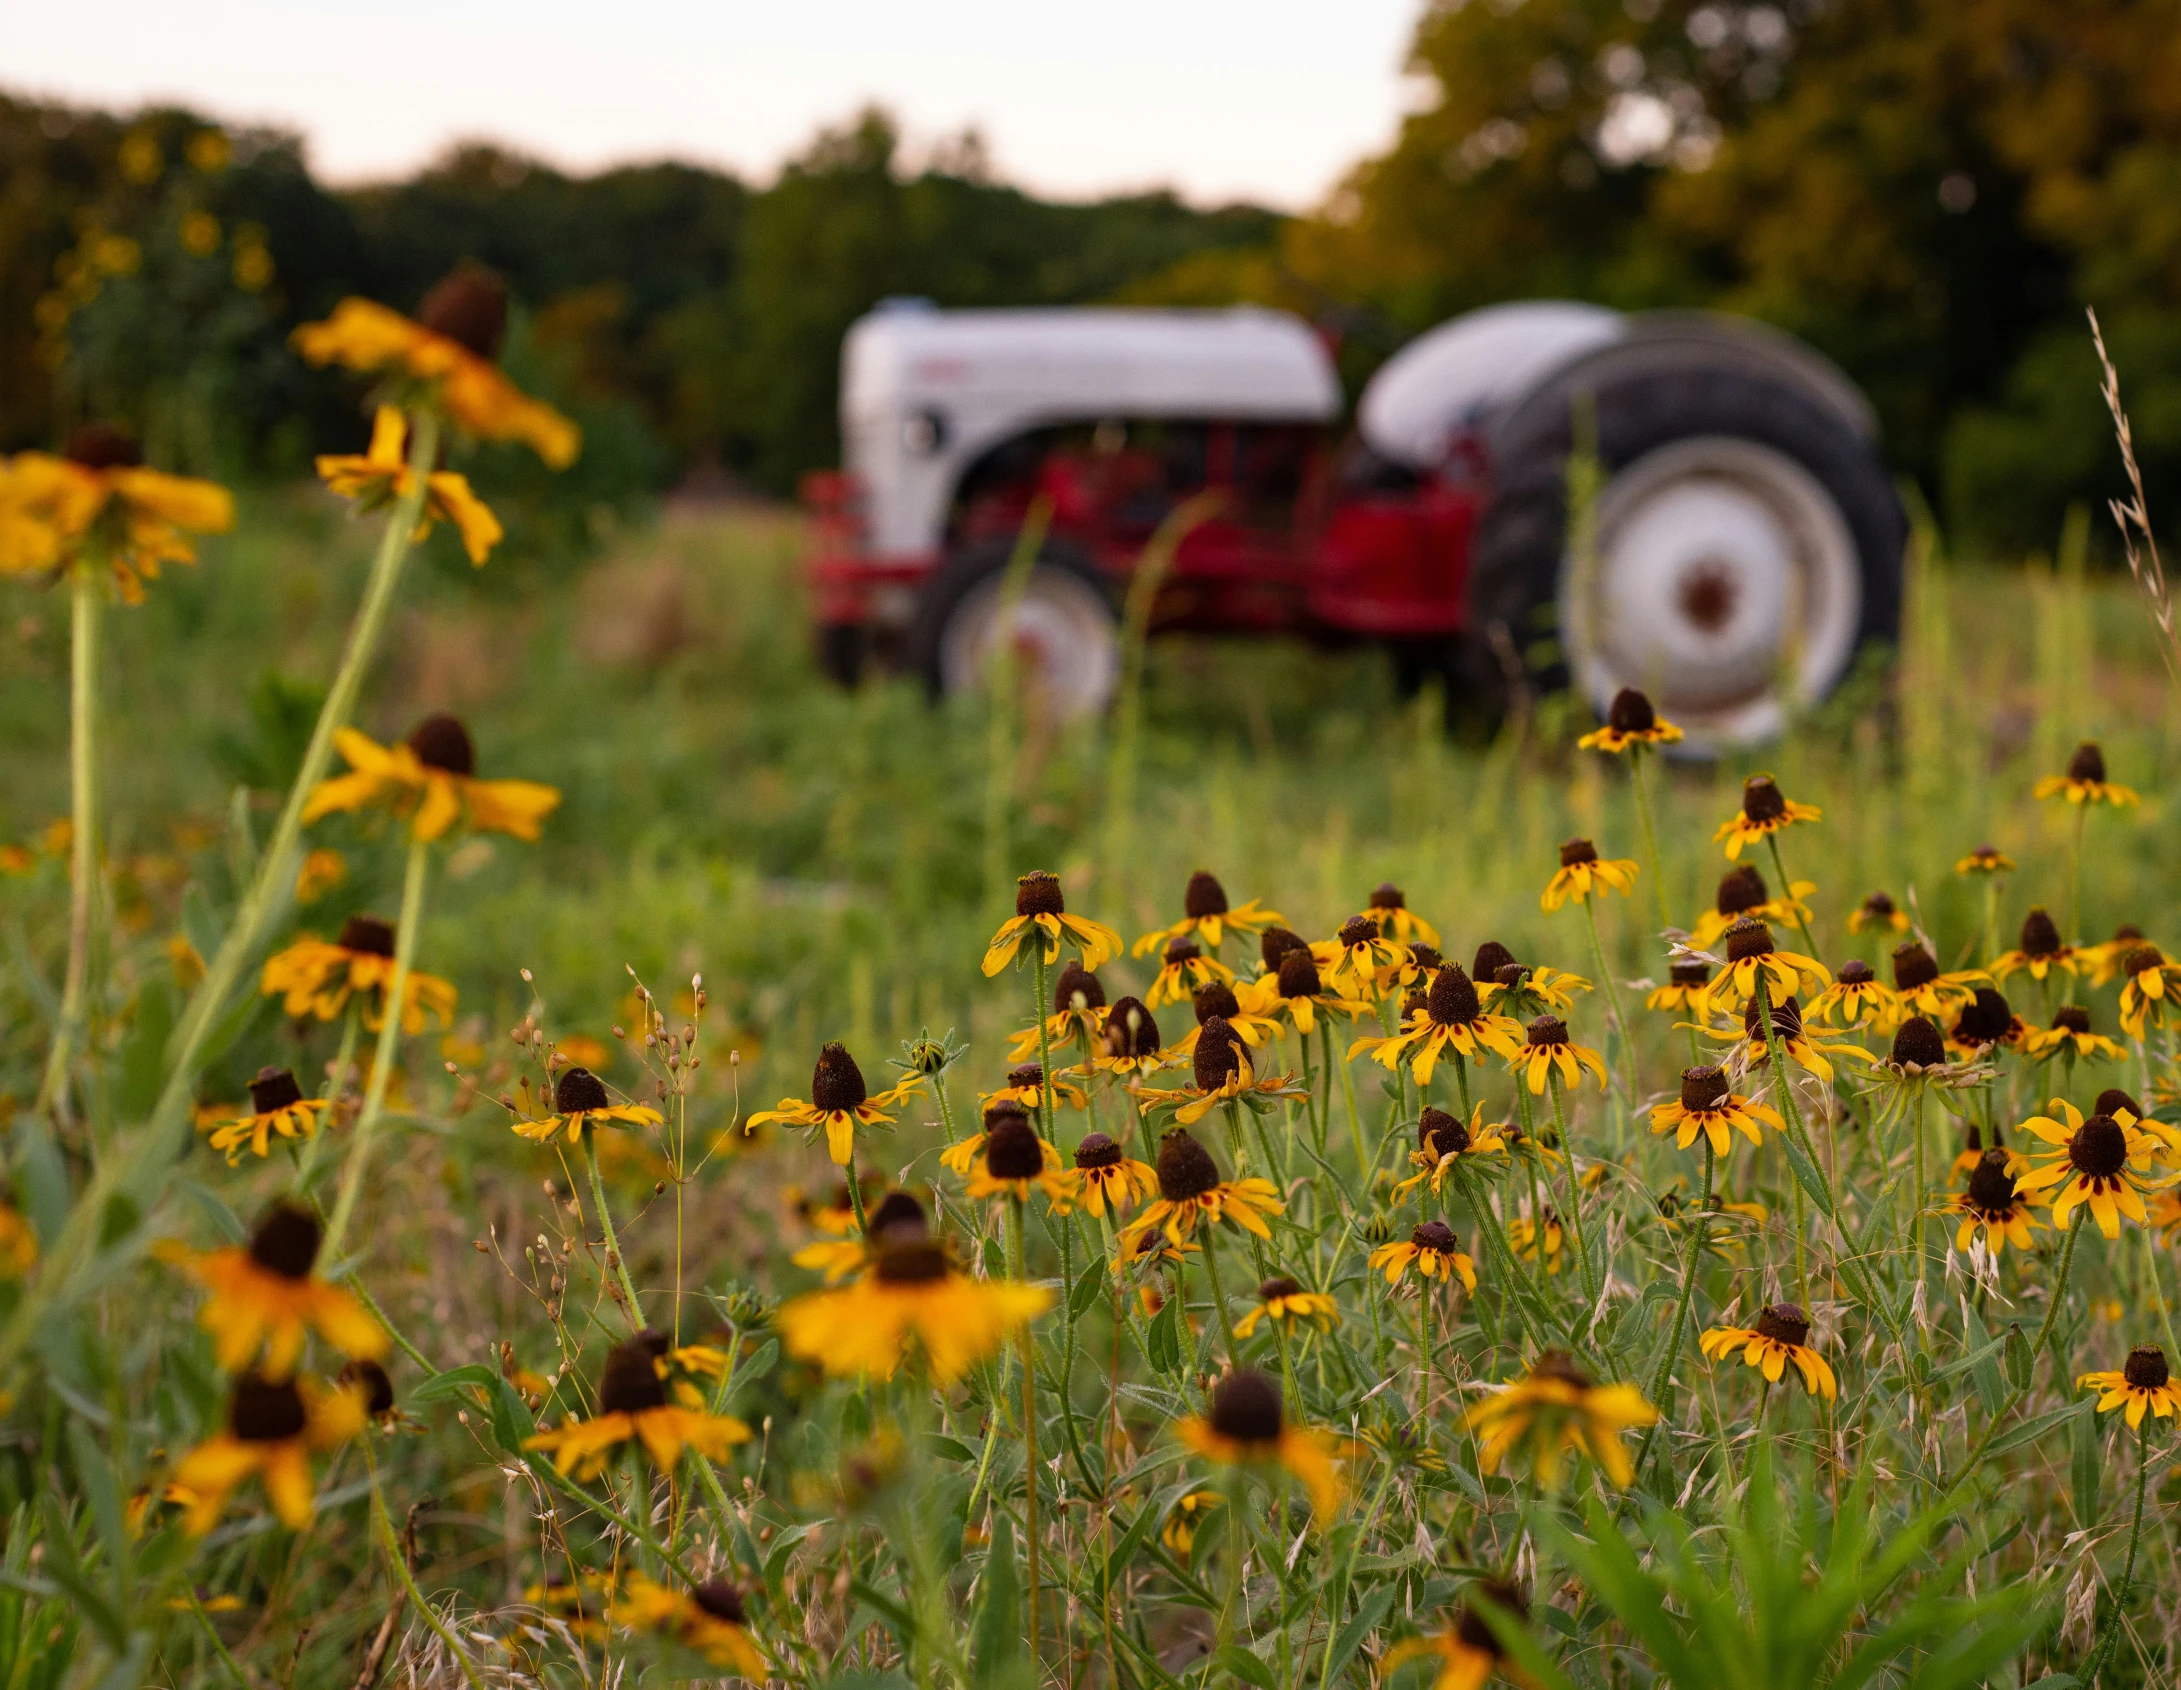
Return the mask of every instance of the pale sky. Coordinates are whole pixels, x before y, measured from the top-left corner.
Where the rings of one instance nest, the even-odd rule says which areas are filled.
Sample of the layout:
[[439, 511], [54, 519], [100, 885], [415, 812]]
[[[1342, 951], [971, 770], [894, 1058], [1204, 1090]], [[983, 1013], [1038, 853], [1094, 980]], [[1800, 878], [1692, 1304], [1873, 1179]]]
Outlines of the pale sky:
[[764, 178], [815, 131], [874, 99], [896, 111], [914, 144], [978, 125], [1000, 176], [1048, 194], [1081, 196], [1164, 183], [1203, 203], [1243, 196], [1296, 209], [1317, 201], [1355, 159], [1389, 141], [1409, 91], [1400, 67], [1421, 0], [1106, 0], [1070, 8], [1019, 0], [726, 0], [115, 0], [90, 8], [11, 2], [0, 81], [9, 91], [119, 107], [171, 98], [231, 121], [269, 121], [305, 134], [316, 169], [342, 183], [407, 172], [456, 138], [493, 138], [568, 167], [677, 155]]

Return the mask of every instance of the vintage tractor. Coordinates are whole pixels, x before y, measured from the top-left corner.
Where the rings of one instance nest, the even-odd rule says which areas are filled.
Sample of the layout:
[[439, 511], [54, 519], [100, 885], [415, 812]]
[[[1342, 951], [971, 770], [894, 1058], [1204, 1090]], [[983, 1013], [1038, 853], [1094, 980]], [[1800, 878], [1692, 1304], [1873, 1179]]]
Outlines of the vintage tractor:
[[[1571, 685], [1601, 711], [1622, 686], [1641, 686], [1699, 749], [1760, 740], [1836, 687], [1865, 647], [1891, 641], [1900, 616], [1905, 518], [1878, 453], [1870, 407], [1841, 371], [1798, 341], [1748, 321], [1691, 312], [1627, 315], [1579, 303], [1525, 302], [1471, 312], [1417, 338], [1378, 369], [1342, 430], [1343, 395], [1328, 348], [1303, 320], [1266, 310], [1023, 309], [944, 311], [915, 301], [885, 304], [855, 324], [844, 345], [841, 407], [846, 467], [805, 489], [817, 512], [811, 575], [826, 666], [849, 682], [873, 659], [913, 668], [941, 695], [975, 687], [1002, 636], [1005, 567], [1034, 500], [1048, 500], [1048, 531], [1014, 598], [1013, 648], [1056, 714], [1101, 710], [1117, 684], [1119, 608], [1148, 539], [1177, 504], [1210, 487], [1223, 496], [1179, 544], [1155, 597], [1152, 628], [1384, 643], [1408, 684], [1441, 674], [1453, 701], [1499, 712], [1520, 694]], [[1591, 442], [1599, 473], [1586, 544], [1571, 544], [1567, 468], [1578, 441]]]

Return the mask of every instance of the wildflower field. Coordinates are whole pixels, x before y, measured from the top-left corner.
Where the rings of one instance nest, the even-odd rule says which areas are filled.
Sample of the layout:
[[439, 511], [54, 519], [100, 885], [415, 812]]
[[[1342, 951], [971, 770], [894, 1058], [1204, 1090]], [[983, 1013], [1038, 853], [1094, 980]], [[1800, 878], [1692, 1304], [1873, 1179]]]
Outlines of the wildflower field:
[[1921, 535], [1901, 659], [1745, 762], [1677, 762], [1673, 729], [1631, 693], [1599, 724], [1550, 699], [1482, 746], [1448, 738], [1438, 700], [1394, 701], [1373, 655], [1155, 643], [1113, 720], [1058, 729], [1012, 691], [934, 712], [906, 681], [832, 692], [807, 657], [793, 518], [754, 509], [673, 510], [572, 580], [511, 575], [466, 441], [513, 438], [564, 464], [581, 441], [495, 368], [499, 303], [474, 275], [436, 289], [414, 321], [353, 301], [297, 341], [378, 408], [318, 487], [222, 489], [149, 471], [110, 429], [0, 469], [6, 783], [0, 1084], [9, 1101], [0, 1250], [0, 1683], [582, 1686], [727, 1678], [862, 1690], [1362, 1686], [2164, 1686], [2181, 1660], [2174, 1454], [2181, 1120], [2173, 686], [2132, 583], [2085, 574], [2083, 526], [2026, 569], [1963, 566]]

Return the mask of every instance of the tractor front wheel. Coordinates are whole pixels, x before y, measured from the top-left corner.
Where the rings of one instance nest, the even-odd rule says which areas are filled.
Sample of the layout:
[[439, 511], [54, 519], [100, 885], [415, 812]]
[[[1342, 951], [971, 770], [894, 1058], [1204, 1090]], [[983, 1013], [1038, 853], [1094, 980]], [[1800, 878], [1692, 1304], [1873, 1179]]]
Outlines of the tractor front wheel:
[[1093, 562], [1070, 547], [1048, 541], [1028, 570], [1010, 620], [1004, 601], [1011, 542], [998, 541], [965, 548], [947, 559], [923, 589], [908, 646], [909, 661], [937, 698], [978, 691], [989, 685], [995, 659], [1009, 641], [1018, 685], [1032, 708], [1060, 721], [1103, 712], [1116, 692], [1119, 663], [1118, 619], [1109, 588]]

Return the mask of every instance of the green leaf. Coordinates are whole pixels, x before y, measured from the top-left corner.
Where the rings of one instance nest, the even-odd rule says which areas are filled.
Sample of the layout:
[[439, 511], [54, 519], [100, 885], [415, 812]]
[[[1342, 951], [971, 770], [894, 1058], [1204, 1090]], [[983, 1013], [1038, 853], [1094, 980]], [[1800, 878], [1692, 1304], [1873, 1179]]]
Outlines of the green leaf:
[[923, 1443], [928, 1452], [957, 1463], [968, 1464], [975, 1461], [975, 1453], [958, 1440], [940, 1433], [927, 1433]]
[[165, 1047], [176, 1017], [175, 992], [166, 982], [158, 982], [141, 991], [133, 1024], [119, 1054], [119, 1070], [113, 1101], [115, 1111], [123, 1120], [136, 1120], [148, 1116], [157, 1098], [163, 1079]]
[[123, 1193], [115, 1192], [107, 1200], [101, 1218], [99, 1247], [102, 1251], [110, 1249], [132, 1236], [141, 1224], [141, 1212], [135, 1202]]
[[126, 1608], [129, 1552], [130, 1544], [125, 1528], [122, 1502], [112, 1462], [82, 1421], [70, 1420], [67, 1430], [78, 1482], [82, 1486], [101, 1539], [107, 1571], [114, 1585], [116, 1601]]
[[494, 1439], [506, 1453], [520, 1457], [524, 1455], [523, 1444], [537, 1432], [535, 1419], [526, 1402], [509, 1381], [495, 1376], [491, 1403]]
[[971, 1690], [996, 1690], [1020, 1650], [1022, 1631], [1021, 1601], [1014, 1560], [1015, 1550], [1012, 1522], [1005, 1513], [995, 1512], [984, 1569], [982, 1598], [974, 1621], [971, 1643]]
[[2000, 1372], [1999, 1353], [2004, 1347], [2004, 1340], [1980, 1349], [1974, 1360], [1973, 1371], [1974, 1382], [1988, 1413], [1997, 1413], [2007, 1403], [2008, 1391]]
[[1987, 1460], [2040, 1438], [2076, 1413], [2076, 1408], [2071, 1405], [2021, 1423], [1998, 1437], [1984, 1453]]
[[732, 1382], [737, 1386], [756, 1383], [768, 1376], [777, 1363], [780, 1353], [779, 1341], [768, 1338], [752, 1352], [750, 1356], [735, 1367]]
[[1340, 1631], [1335, 1640], [1323, 1682], [1329, 1686], [1337, 1682], [1369, 1633], [1382, 1623], [1399, 1590], [1398, 1584], [1389, 1581], [1364, 1597], [1357, 1613]]
[[69, 1523], [55, 1500], [48, 1495], [42, 1505], [45, 1527], [41, 1540], [46, 1551], [40, 1569], [73, 1598], [82, 1614], [117, 1652], [127, 1647], [127, 1630], [119, 1612], [94, 1585], [78, 1556]]
[[1178, 1323], [1178, 1300], [1169, 1296], [1151, 1323], [1147, 1340], [1151, 1365], [1160, 1373], [1176, 1372], [1182, 1363]]
[[1097, 1589], [1100, 1600], [1104, 1601], [1150, 1532], [1157, 1524], [1171, 1503], [1155, 1497], [1140, 1509], [1135, 1519], [1107, 1555], [1098, 1575]]
[[904, 1650], [914, 1646], [917, 1628], [907, 1609], [898, 1601], [873, 1587], [866, 1579], [854, 1578], [850, 1585], [850, 1594], [880, 1618], [893, 1633]]
[[1104, 1290], [1106, 1281], [1106, 1264], [1101, 1256], [1092, 1260], [1079, 1277], [1070, 1295], [1069, 1307], [1071, 1315], [1079, 1317], [1097, 1303]]
[[418, 1384], [408, 1394], [413, 1405], [424, 1405], [456, 1398], [473, 1389], [487, 1394], [486, 1401], [500, 1377], [496, 1370], [481, 1364], [469, 1364], [436, 1374]]
[[1235, 1677], [1262, 1690], [1274, 1690], [1273, 1675], [1267, 1663], [1246, 1649], [1230, 1644], [1218, 1650], [1213, 1658], [1216, 1664]]
[[2086, 1527], [2099, 1521], [2104, 1431], [2097, 1413], [2095, 1398], [2086, 1398], [2075, 1411], [2076, 1419], [2073, 1430], [2070, 1475], [2078, 1525]]
[[1832, 1210], [1823, 1179], [1817, 1168], [1789, 1133], [1776, 1134], [1776, 1141], [1784, 1150], [1796, 1179], [1821, 1213], [1831, 1219]]
[[2010, 1323], [2006, 1334], [2004, 1354], [2004, 1367], [2010, 1383], [2016, 1391], [2027, 1391], [2033, 1378], [2034, 1356], [2019, 1324]]

